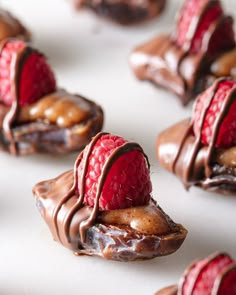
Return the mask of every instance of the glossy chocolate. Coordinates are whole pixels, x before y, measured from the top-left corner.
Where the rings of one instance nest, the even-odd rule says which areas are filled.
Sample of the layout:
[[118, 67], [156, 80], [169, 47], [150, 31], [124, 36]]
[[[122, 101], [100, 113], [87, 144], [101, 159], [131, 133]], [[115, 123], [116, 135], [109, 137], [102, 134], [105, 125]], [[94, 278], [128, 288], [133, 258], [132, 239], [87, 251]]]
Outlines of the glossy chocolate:
[[24, 26], [11, 14], [7, 11], [2, 9], [0, 9], [0, 41], [1, 41], [7, 38], [14, 37], [20, 38], [25, 40], [29, 40], [30, 38], [30, 34]]
[[[77, 255], [94, 255], [109, 259], [121, 261], [130, 261], [140, 259], [149, 259], [158, 256], [170, 254], [177, 250], [185, 239], [187, 232], [182, 226], [174, 223], [151, 198], [146, 206], [135, 207], [131, 208], [107, 211], [99, 211], [99, 201], [103, 186], [107, 176], [113, 164], [120, 156], [129, 151], [134, 150], [141, 151], [146, 158], [141, 147], [135, 143], [127, 143], [116, 149], [108, 159], [105, 164], [98, 184], [97, 191], [93, 208], [83, 205], [84, 194], [85, 178], [87, 170], [89, 157], [92, 150], [97, 141], [104, 133], [99, 133], [93, 139], [86, 150], [85, 160], [82, 173], [78, 176], [78, 167], [83, 155], [83, 151], [79, 156], [74, 165], [74, 171], [69, 171], [52, 180], [42, 182], [36, 185], [33, 190], [39, 210], [49, 227], [54, 239], [71, 250]], [[78, 180], [80, 183], [80, 192], [78, 192]], [[147, 158], [147, 165], [149, 165]]]
[[[63, 153], [75, 150], [80, 150], [90, 141], [91, 137], [101, 130], [103, 125], [103, 112], [100, 106], [89, 100], [79, 95], [73, 95], [63, 90], [58, 90], [43, 97], [35, 103], [21, 107], [19, 105], [19, 85], [23, 66], [25, 61], [32, 52], [38, 52], [27, 45], [18, 52], [11, 68], [11, 87], [13, 95], [13, 103], [9, 108], [0, 102], [0, 150], [7, 151], [14, 155], [25, 155], [38, 152], [41, 153]], [[0, 44], [0, 51], [3, 47], [7, 39]]]
[[170, 286], [160, 290], [161, 291], [156, 292], [155, 295], [177, 295], [177, 290], [178, 292], [177, 285], [172, 285], [174, 286]]
[[[179, 97], [183, 105], [185, 105], [194, 97], [205, 89], [216, 79], [221, 76], [218, 69], [224, 67], [222, 64], [222, 54], [228, 53], [228, 51], [235, 50], [235, 42], [228, 46], [227, 50], [221, 51], [214, 55], [207, 55], [207, 51], [211, 41], [216, 31], [227, 22], [233, 23], [233, 19], [229, 16], [222, 16], [221, 18], [210, 26], [206, 34], [208, 38], [204, 38], [204, 42], [202, 46], [202, 50], [196, 53], [190, 53], [190, 42], [185, 44], [185, 47], [178, 47], [175, 42], [175, 37], [170, 35], [161, 35], [146, 43], [134, 49], [130, 56], [130, 64], [137, 78], [141, 80], [148, 80], [161, 87], [168, 89]], [[206, 1], [206, 5], [197, 19], [194, 19], [194, 26], [189, 35], [188, 36], [191, 41], [193, 37], [198, 24], [206, 10], [217, 1]], [[226, 57], [228, 65], [227, 68], [227, 72], [231, 75], [236, 66], [235, 54], [232, 54]]]
[[76, 9], [86, 8], [90, 9], [100, 16], [110, 19], [120, 24], [124, 25], [128, 25], [132, 24], [151, 19], [159, 15], [163, 10], [166, 4], [166, 0], [143, 0], [139, 1], [127, 0], [104, 0], [106, 1], [98, 0], [72, 0]]
[[[216, 157], [218, 149], [215, 148], [215, 145], [221, 124], [225, 117], [231, 105], [235, 99], [236, 87], [233, 87], [224, 101], [220, 115], [214, 123], [212, 141], [209, 146], [203, 146], [201, 143], [200, 133], [196, 138], [193, 131], [193, 122], [189, 119], [180, 122], [164, 131], [158, 136], [157, 143], [157, 157], [161, 165], [170, 172], [176, 174], [181, 180], [186, 188], [188, 188], [192, 185], [200, 186], [208, 190], [231, 193], [235, 194], [236, 190], [236, 184], [235, 175], [230, 175], [231, 168], [226, 169], [228, 173], [219, 174], [219, 161], [217, 161]], [[209, 91], [209, 98], [201, 117], [200, 126], [201, 130], [207, 111], [208, 107], [211, 103], [217, 90], [219, 84], [226, 79], [221, 78], [217, 80], [211, 87]]]

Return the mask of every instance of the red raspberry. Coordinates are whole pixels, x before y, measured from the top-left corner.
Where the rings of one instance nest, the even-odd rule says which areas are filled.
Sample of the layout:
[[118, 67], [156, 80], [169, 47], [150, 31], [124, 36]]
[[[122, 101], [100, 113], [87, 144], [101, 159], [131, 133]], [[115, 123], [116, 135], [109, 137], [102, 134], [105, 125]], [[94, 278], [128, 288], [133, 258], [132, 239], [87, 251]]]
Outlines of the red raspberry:
[[[133, 150], [127, 152], [119, 157], [112, 166], [107, 176], [104, 184], [99, 202], [99, 210], [111, 210], [143, 205], [149, 202], [151, 190], [151, 184], [148, 165], [143, 155], [143, 153], [137, 150]], [[109, 134], [104, 134], [96, 142], [89, 157], [88, 166], [86, 174], [84, 203], [90, 206], [94, 206], [94, 201], [96, 194], [101, 173], [106, 161], [116, 149], [126, 143], [127, 141], [121, 137]], [[78, 168], [78, 177], [80, 178], [84, 167], [85, 161], [84, 159], [87, 153], [89, 146], [87, 146], [84, 151], [82, 160]], [[79, 184], [78, 191], [81, 191], [79, 179]]]
[[182, 47], [189, 42], [188, 35], [188, 31], [195, 15], [200, 11], [201, 11], [207, 1], [208, 0], [186, 0], [180, 12], [179, 18], [178, 20], [176, 30], [176, 42], [179, 47]]
[[[56, 84], [53, 72], [52, 71], [46, 61], [44, 56], [39, 53], [32, 53], [25, 61], [20, 75], [19, 88], [19, 102], [21, 106], [32, 103], [36, 101], [43, 96], [56, 90]], [[0, 98], [5, 104], [10, 106], [12, 104], [14, 97], [12, 86], [12, 80], [14, 63], [18, 53], [28, 45], [20, 40], [9, 40], [4, 46], [0, 54]]]
[[206, 264], [207, 260], [208, 259], [203, 259], [199, 261], [195, 263], [194, 263], [185, 271], [184, 276], [184, 281], [182, 286], [181, 289], [182, 292], [181, 293], [182, 295], [186, 294], [190, 294], [192, 290], [193, 286], [193, 284], [197, 275], [198, 274], [200, 269]]
[[[201, 260], [195, 264], [193, 268], [190, 268], [186, 276], [186, 280], [181, 291], [181, 295], [211, 295], [213, 287], [218, 275], [222, 273], [225, 268], [233, 263], [232, 258], [225, 254], [219, 254], [212, 257], [214, 258], [209, 258]], [[230, 293], [231, 295], [234, 293]]]
[[[176, 35], [176, 42], [179, 47], [182, 47], [186, 50], [190, 50], [191, 53], [196, 53], [202, 50], [207, 50], [209, 55], [213, 55], [222, 50], [232, 49], [235, 45], [233, 26], [233, 22], [231, 18], [226, 18], [219, 27], [216, 31], [211, 38], [207, 48], [205, 48], [208, 36], [207, 32], [211, 25], [213, 23], [219, 20], [223, 15], [223, 11], [220, 2], [215, 2], [208, 0], [187, 0], [184, 4], [177, 24]], [[213, 4], [209, 6], [203, 15], [195, 29], [194, 27], [196, 19], [202, 12], [204, 8], [211, 1]], [[193, 35], [192, 39], [189, 38]], [[194, 29], [194, 32], [191, 31]]]
[[190, 50], [192, 53], [196, 53], [199, 52], [202, 48], [203, 44], [203, 40], [206, 33], [212, 23], [213, 23], [222, 16], [223, 13], [221, 5], [218, 3], [217, 3], [209, 9], [206, 12], [198, 25], [191, 43], [191, 47]]
[[208, 54], [209, 56], [213, 56], [220, 52], [222, 52], [226, 50], [229, 50], [235, 47], [235, 36], [233, 26], [233, 19], [229, 17], [224, 19], [221, 24], [212, 36], [208, 46]]
[[231, 265], [226, 273], [226, 275], [224, 276], [222, 281], [219, 287], [217, 295], [236, 295], [236, 265], [235, 263]]
[[[214, 124], [221, 113], [223, 104], [228, 94], [236, 84], [236, 81], [225, 80], [225, 81], [219, 83], [219, 85], [212, 101], [208, 109], [201, 130], [201, 116], [205, 111], [209, 99], [212, 95], [214, 85], [209, 88], [198, 97], [195, 103], [193, 115], [193, 120], [194, 124], [193, 127], [195, 135], [197, 137], [201, 131], [201, 141], [204, 145], [208, 145], [212, 142], [212, 138], [214, 129]], [[226, 115], [221, 124], [217, 138], [215, 146], [223, 148], [229, 147], [236, 144], [236, 101], [234, 101], [230, 107]]]

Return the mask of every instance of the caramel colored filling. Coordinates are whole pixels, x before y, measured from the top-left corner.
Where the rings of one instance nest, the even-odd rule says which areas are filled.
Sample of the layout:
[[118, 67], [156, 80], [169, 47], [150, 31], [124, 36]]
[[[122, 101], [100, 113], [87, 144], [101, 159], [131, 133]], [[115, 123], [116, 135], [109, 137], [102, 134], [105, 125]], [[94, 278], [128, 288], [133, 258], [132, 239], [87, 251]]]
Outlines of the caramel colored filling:
[[224, 54], [212, 64], [211, 68], [211, 72], [217, 77], [227, 76], [231, 76], [235, 78], [236, 78], [236, 49], [233, 50]]
[[104, 223], [111, 224], [127, 225], [139, 232], [145, 234], [150, 234], [161, 235], [170, 232], [170, 228], [166, 219], [166, 218], [159, 208], [153, 203], [148, 204], [150, 205], [145, 206], [135, 207], [124, 209], [117, 210], [105, 211], [101, 213], [100, 218]]
[[[151, 202], [145, 206], [135, 207], [124, 209], [105, 211], [99, 212], [98, 217], [98, 221], [105, 224], [120, 225], [126, 225], [143, 234], [147, 234], [160, 235], [170, 233], [171, 231], [168, 221], [166, 217], [163, 213], [156, 205], [153, 201], [149, 201]], [[74, 177], [73, 170], [71, 170], [50, 181], [43, 182], [37, 185], [37, 191], [42, 199], [53, 199], [52, 205], [55, 202], [59, 202], [73, 185]], [[77, 211], [74, 215], [78, 215], [79, 220], [85, 209], [90, 210], [90, 207], [84, 206]], [[44, 213], [53, 211], [54, 206], [49, 205], [49, 208], [43, 209]], [[72, 201], [68, 200], [64, 205], [65, 209], [68, 204]], [[76, 198], [75, 195], [71, 200], [76, 203]]]
[[25, 106], [20, 109], [19, 114], [17, 120], [19, 122], [29, 122], [39, 120], [45, 120], [51, 123], [59, 126], [64, 128], [72, 126], [86, 120], [90, 113], [90, 106], [88, 102], [79, 96], [75, 96], [68, 93], [62, 90], [61, 90], [44, 97], [35, 103]]
[[223, 166], [230, 167], [236, 167], [236, 147], [231, 147], [233, 148], [223, 149], [218, 151], [216, 157], [216, 159], [217, 163]]

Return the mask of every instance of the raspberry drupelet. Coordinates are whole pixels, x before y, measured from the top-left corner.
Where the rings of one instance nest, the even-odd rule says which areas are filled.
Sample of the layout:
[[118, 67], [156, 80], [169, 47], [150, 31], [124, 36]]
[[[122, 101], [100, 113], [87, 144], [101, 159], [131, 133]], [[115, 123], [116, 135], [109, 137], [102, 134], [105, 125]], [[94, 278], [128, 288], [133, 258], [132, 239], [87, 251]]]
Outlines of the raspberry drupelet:
[[197, 97], [193, 109], [192, 118], [184, 120], [174, 125], [162, 132], [158, 136], [156, 149], [157, 153], [157, 157], [163, 167], [175, 174], [181, 179], [186, 188], [188, 188], [194, 185], [213, 192], [218, 192], [224, 194], [235, 194], [236, 190], [236, 164], [235, 160], [236, 144], [236, 81], [226, 78], [222, 78], [215, 81], [210, 87]]
[[151, 194], [150, 166], [147, 156], [140, 145], [134, 142], [130, 142], [119, 136], [106, 133], [98, 133], [79, 155], [75, 163], [73, 171], [69, 171], [52, 180], [42, 182], [36, 185], [33, 190], [39, 210], [48, 225], [55, 240], [79, 255], [93, 255], [108, 259], [120, 261], [130, 261], [148, 259], [173, 253], [180, 247], [186, 236], [187, 232], [182, 226], [173, 222], [154, 200]]

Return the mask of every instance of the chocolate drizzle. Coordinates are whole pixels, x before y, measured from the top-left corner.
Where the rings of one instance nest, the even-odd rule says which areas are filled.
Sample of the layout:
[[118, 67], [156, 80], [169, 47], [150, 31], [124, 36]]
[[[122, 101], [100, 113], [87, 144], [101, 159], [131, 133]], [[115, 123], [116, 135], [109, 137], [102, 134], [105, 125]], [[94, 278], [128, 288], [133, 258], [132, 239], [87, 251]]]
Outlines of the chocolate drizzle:
[[224, 53], [236, 47], [235, 40], [230, 40], [227, 45], [216, 52], [207, 54], [209, 48], [212, 40], [219, 28], [223, 27], [226, 22], [232, 23], [233, 21], [232, 17], [223, 15], [221, 16], [209, 26], [206, 32], [205, 32], [199, 52], [191, 52], [191, 41], [196, 33], [197, 28], [205, 14], [212, 6], [216, 5], [220, 1], [206, 1], [199, 15], [193, 18], [191, 24], [189, 25], [188, 40], [183, 47], [179, 47], [176, 43], [176, 35], [165, 35], [159, 36], [150, 41], [149, 42], [138, 47], [131, 53], [130, 60], [131, 65], [137, 78], [143, 80], [149, 80], [161, 87], [167, 88], [178, 96], [184, 105], [186, 104], [197, 94], [201, 92], [208, 87], [211, 82], [218, 78], [209, 69], [213, 61], [214, 61]]
[[[18, 151], [11, 127], [13, 125], [18, 113], [19, 105], [19, 93], [20, 79], [23, 66], [25, 61], [30, 55], [34, 51], [31, 47], [26, 46], [18, 52], [12, 59], [10, 68], [11, 74], [10, 72], [11, 86], [11, 92], [13, 95], [13, 102], [8, 113], [6, 115], [3, 121], [3, 132], [5, 136], [9, 141], [10, 145], [10, 152], [15, 155], [17, 155]], [[3, 45], [1, 46], [1, 50], [2, 50], [4, 46], [9, 40], [5, 40]]]
[[[229, 79], [223, 78], [218, 80], [210, 87], [209, 97], [204, 109], [201, 115], [200, 122], [200, 130], [199, 134], [195, 137], [193, 143], [191, 147], [191, 151], [188, 152], [188, 158], [187, 162], [182, 163], [182, 174], [181, 178], [186, 188], [190, 186], [192, 182], [198, 182], [199, 179], [194, 174], [194, 167], [198, 153], [202, 148], [201, 137], [201, 133], [206, 116], [209, 108], [213, 100], [216, 93], [221, 82]], [[236, 87], [234, 85], [228, 93], [223, 103], [220, 114], [214, 123], [213, 127], [212, 140], [209, 146], [205, 147], [204, 166], [204, 173], [206, 178], [210, 178], [212, 173], [211, 161], [214, 153], [215, 146], [221, 125], [229, 110], [229, 109], [235, 98]], [[173, 159], [171, 163], [171, 168], [170, 168], [173, 173], [178, 173], [177, 166], [182, 156], [182, 153], [186, 144], [190, 137], [193, 133], [193, 121], [191, 121], [186, 128], [178, 146], [178, 148]], [[159, 161], [162, 157], [158, 154]]]
[[[126, 142], [112, 152], [106, 160], [97, 184], [97, 189], [93, 208], [84, 204], [85, 184], [85, 179], [88, 169], [88, 163], [93, 147], [99, 138], [107, 133], [99, 133], [92, 140], [85, 150], [81, 152], [76, 161], [73, 170], [66, 172], [54, 179], [38, 183], [33, 190], [36, 200], [37, 207], [48, 225], [55, 240], [71, 250], [77, 255], [95, 255], [103, 258], [121, 261], [130, 261], [148, 259], [173, 253], [181, 246], [187, 234], [186, 230], [182, 225], [174, 223], [156, 203], [151, 197], [149, 203], [143, 206], [133, 207], [124, 209], [99, 211], [99, 202], [103, 188], [109, 172], [115, 161], [125, 153], [136, 150], [142, 153], [146, 160], [146, 165], [150, 168], [148, 160], [142, 149], [138, 144]], [[79, 167], [80, 163], [83, 165], [82, 170]]]
[[[75, 150], [80, 150], [90, 141], [91, 137], [102, 129], [103, 121], [103, 111], [101, 107], [90, 100], [78, 95], [73, 95], [61, 89], [57, 89], [53, 92], [48, 93], [35, 102], [21, 106], [19, 101], [21, 76], [23, 67], [28, 57], [33, 54], [42, 55], [38, 51], [26, 44], [24, 44], [22, 49], [12, 56], [10, 67], [10, 84], [12, 96], [12, 103], [10, 107], [0, 102], [0, 150], [5, 150], [14, 155], [24, 155], [38, 152], [43, 153], [63, 153]], [[0, 43], [0, 52], [2, 52], [4, 46], [9, 40], [13, 42], [18, 39], [7, 39]]]
[[[184, 172], [183, 179], [185, 186], [188, 187], [189, 177], [190, 179], [190, 173], [192, 172], [193, 164], [194, 166], [194, 161], [199, 150], [201, 143], [201, 133], [206, 115], [209, 108], [218, 88], [219, 84], [223, 79], [222, 80], [218, 80], [212, 87], [213, 88], [211, 94], [203, 112], [200, 121], [200, 131], [198, 135], [195, 140], [195, 142], [193, 146], [191, 155], [189, 159], [189, 163], [187, 163], [186, 168]], [[208, 150], [208, 156], [206, 157], [205, 166], [205, 174], [209, 176], [209, 169], [210, 171], [208, 164], [209, 164], [209, 160], [212, 154], [212, 147], [210, 146]], [[180, 148], [179, 153], [181, 152], [181, 146], [182, 148], [184, 142], [191, 132], [192, 134], [193, 126], [193, 121], [192, 121], [189, 128], [187, 130], [185, 137], [182, 142]], [[177, 162], [179, 154], [178, 154], [175, 163]], [[217, 131], [217, 133], [215, 132], [212, 134], [218, 134], [218, 130]], [[173, 166], [173, 170], [175, 173], [175, 169]], [[216, 128], [213, 127], [213, 129], [216, 129]]]
[[[54, 222], [56, 235], [58, 240], [61, 241], [59, 233], [58, 228], [57, 220], [58, 214], [63, 205], [72, 197], [76, 194], [77, 200], [76, 202], [68, 212], [66, 217], [63, 222], [63, 232], [67, 239], [67, 242], [70, 243], [71, 241], [69, 233], [70, 223], [75, 213], [80, 209], [82, 205], [84, 200], [85, 188], [85, 183], [88, 166], [89, 162], [89, 158], [92, 152], [94, 146], [100, 138], [109, 133], [100, 132], [92, 139], [86, 151], [85, 155], [84, 154], [85, 151], [81, 152], [75, 163], [74, 168], [74, 183], [72, 187], [62, 200], [58, 204], [55, 208], [53, 215], [53, 220]], [[107, 159], [103, 167], [101, 175], [98, 184], [94, 204], [94, 206], [88, 219], [82, 221], [79, 226], [80, 238], [83, 244], [85, 241], [85, 235], [86, 231], [94, 222], [98, 214], [99, 208], [99, 202], [103, 187], [107, 176], [114, 163], [119, 157], [128, 152], [134, 150], [138, 150], [144, 155], [149, 169], [150, 165], [147, 157], [140, 145], [132, 142], [128, 142], [115, 149]], [[84, 156], [84, 164], [82, 172], [79, 179], [77, 172], [78, 168], [81, 161], [83, 156]], [[78, 192], [78, 180], [80, 180], [80, 192]]]

